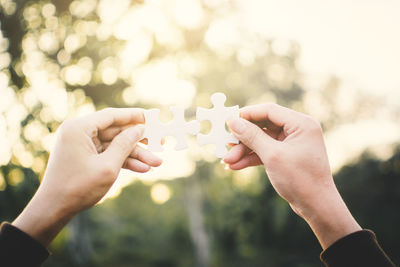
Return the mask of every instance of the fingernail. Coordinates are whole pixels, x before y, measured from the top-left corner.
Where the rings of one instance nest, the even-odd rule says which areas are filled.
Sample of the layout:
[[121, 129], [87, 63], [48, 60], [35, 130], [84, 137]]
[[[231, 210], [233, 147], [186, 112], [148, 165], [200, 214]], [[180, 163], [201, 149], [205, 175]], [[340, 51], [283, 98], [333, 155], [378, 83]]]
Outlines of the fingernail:
[[145, 128], [143, 124], [138, 124], [138, 125], [131, 127], [128, 131], [129, 136], [136, 140], [135, 141], [143, 139], [144, 132]]
[[229, 155], [229, 151], [227, 155], [225, 155], [225, 157], [221, 160], [221, 164], [226, 164], [226, 161], [225, 161], [228, 155]]
[[242, 118], [238, 118], [240, 119], [235, 119], [229, 122], [228, 124], [232, 131], [236, 132], [236, 133], [240, 134], [244, 133], [244, 132], [246, 128], [246, 124]]

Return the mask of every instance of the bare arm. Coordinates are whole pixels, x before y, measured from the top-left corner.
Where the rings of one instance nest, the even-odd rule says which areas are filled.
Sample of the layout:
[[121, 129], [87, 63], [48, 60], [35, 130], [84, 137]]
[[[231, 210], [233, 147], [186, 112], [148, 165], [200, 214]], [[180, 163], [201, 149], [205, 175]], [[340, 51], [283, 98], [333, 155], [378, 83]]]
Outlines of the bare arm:
[[263, 104], [242, 108], [241, 113], [241, 119], [232, 121], [228, 124], [236, 137], [240, 140], [241, 144], [234, 146], [224, 160], [228, 163], [231, 169], [236, 170], [257, 165], [264, 165], [270, 181], [280, 196], [288, 202], [294, 211], [308, 223], [324, 249], [348, 234], [361, 230], [361, 228], [350, 213], [335, 186], [330, 169], [321, 127], [319, 123], [308, 116], [275, 104]]
[[53, 150], [50, 155], [49, 162], [42, 182], [38, 190], [28, 205], [12, 224], [38, 241], [46, 248], [63, 227], [79, 212], [94, 205], [104, 196], [115, 181], [121, 168], [125, 168], [138, 172], [147, 172], [151, 166], [157, 166], [161, 164], [161, 159], [136, 144], [142, 139], [144, 119], [142, 109], [128, 108], [130, 109], [106, 109], [81, 118], [70, 120], [63, 123], [58, 131], [57, 141]]

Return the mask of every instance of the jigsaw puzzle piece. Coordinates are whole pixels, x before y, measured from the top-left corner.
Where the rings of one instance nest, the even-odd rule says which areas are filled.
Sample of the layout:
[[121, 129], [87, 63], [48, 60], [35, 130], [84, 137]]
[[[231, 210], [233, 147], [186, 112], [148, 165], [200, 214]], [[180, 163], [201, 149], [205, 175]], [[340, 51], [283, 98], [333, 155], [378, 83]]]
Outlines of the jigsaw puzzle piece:
[[208, 144], [215, 144], [215, 146], [214, 155], [218, 158], [223, 158], [228, 152], [226, 145], [230, 143], [237, 144], [240, 142], [231, 134], [228, 134], [219, 136], [207, 134], [207, 135], [202, 134], [198, 134], [197, 137], [198, 144], [201, 146]]
[[144, 138], [148, 138], [148, 149], [153, 152], [160, 152], [164, 150], [161, 144], [161, 140], [166, 136], [174, 136], [176, 140], [175, 150], [180, 150], [184, 149], [188, 147], [186, 139], [187, 133], [195, 135], [200, 131], [200, 123], [196, 121], [187, 122], [184, 117], [184, 109], [180, 107], [171, 107], [170, 109], [173, 114], [173, 120], [168, 123], [163, 123], [159, 121], [159, 117], [160, 109], [152, 109], [144, 111], [145, 121], [146, 119]]
[[148, 148], [150, 151], [157, 152], [161, 152], [163, 149], [161, 143], [161, 141], [163, 137], [163, 126], [159, 121], [159, 116], [160, 110], [158, 109], [152, 109], [148, 110], [145, 110], [144, 113], [145, 121], [145, 125], [144, 138], [148, 138]]
[[216, 93], [214, 93], [211, 97], [211, 101], [214, 107], [224, 107], [224, 105], [226, 101], [226, 95], [222, 93], [218, 92]]
[[226, 131], [225, 125], [227, 121], [232, 119], [239, 118], [239, 106], [229, 107], [225, 107], [224, 104], [226, 100], [226, 96], [222, 93], [216, 93], [211, 96], [211, 102], [213, 103], [214, 107], [210, 109], [200, 108], [202, 107], [197, 108], [196, 117], [198, 121], [202, 121], [207, 120], [211, 122], [212, 127], [210, 133], [206, 135], [202, 134], [198, 134], [197, 138], [199, 145], [211, 144], [215, 144], [215, 149], [214, 153], [216, 157], [221, 158], [225, 156], [228, 151], [226, 147], [227, 144], [230, 143], [238, 144], [240, 142], [232, 134]]
[[180, 150], [188, 148], [186, 136], [188, 133], [192, 135], [196, 135], [199, 133], [200, 129], [200, 123], [197, 121], [193, 121], [195, 120], [188, 122], [186, 122], [184, 135], [180, 138], [176, 138], [177, 140], [177, 142], [175, 148], [176, 150]]
[[168, 135], [174, 136], [176, 140], [175, 150], [182, 150], [188, 147], [186, 139], [187, 134], [197, 135], [200, 130], [200, 123], [197, 121], [193, 121], [187, 122], [184, 117], [184, 109], [180, 107], [171, 107], [170, 109], [174, 116], [173, 121], [169, 124], [168, 129], [169, 130]]

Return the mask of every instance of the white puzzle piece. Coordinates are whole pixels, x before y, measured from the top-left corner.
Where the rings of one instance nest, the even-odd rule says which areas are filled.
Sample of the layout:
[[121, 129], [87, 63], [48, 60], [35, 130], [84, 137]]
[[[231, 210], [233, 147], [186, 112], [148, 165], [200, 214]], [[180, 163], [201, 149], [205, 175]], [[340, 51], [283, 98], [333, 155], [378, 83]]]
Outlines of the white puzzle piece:
[[225, 125], [226, 121], [234, 119], [239, 118], [239, 106], [225, 107], [224, 104], [226, 100], [226, 96], [222, 93], [214, 93], [211, 97], [211, 102], [213, 103], [214, 107], [210, 109], [200, 108], [202, 107], [197, 108], [196, 117], [199, 122], [206, 120], [210, 121], [212, 126], [210, 133], [206, 135], [199, 133], [197, 136], [197, 140], [200, 145], [211, 144], [215, 144], [216, 147], [214, 153], [217, 158], [222, 158], [226, 155], [228, 151], [226, 147], [227, 144], [230, 143], [238, 144], [240, 142], [232, 134], [226, 131]]
[[200, 130], [200, 123], [194, 120], [187, 123], [184, 117], [184, 109], [180, 107], [171, 107], [170, 109], [174, 116], [172, 121], [168, 123], [163, 123], [159, 121], [159, 117], [160, 109], [152, 109], [144, 111], [145, 121], [145, 125], [144, 138], [148, 138], [148, 149], [153, 152], [160, 152], [164, 150], [161, 144], [162, 139], [166, 136], [174, 136], [176, 140], [176, 144], [175, 149], [180, 150], [187, 148], [186, 135], [187, 134], [197, 135]]

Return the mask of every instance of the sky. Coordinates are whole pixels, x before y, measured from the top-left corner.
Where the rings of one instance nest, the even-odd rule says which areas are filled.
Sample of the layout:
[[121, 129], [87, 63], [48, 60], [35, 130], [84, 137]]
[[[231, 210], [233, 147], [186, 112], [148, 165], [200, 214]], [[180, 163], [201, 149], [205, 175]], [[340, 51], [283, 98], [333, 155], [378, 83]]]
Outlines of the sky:
[[[308, 89], [321, 89], [319, 81], [324, 82], [329, 75], [335, 75], [340, 79], [346, 88], [356, 89], [385, 98], [390, 108], [400, 108], [400, 26], [400, 1], [384, 0], [327, 0], [323, 1], [315, 0], [282, 0], [278, 1], [266, 0], [237, 0], [237, 11], [235, 19], [246, 32], [259, 34], [269, 39], [282, 40], [283, 47], [287, 40], [294, 40], [299, 44], [301, 51], [298, 66], [305, 77], [304, 86]], [[373, 117], [351, 123], [340, 125], [325, 135], [332, 170], [336, 172], [345, 164], [355, 159], [367, 148], [383, 159], [392, 155], [393, 143], [400, 141], [400, 125], [381, 112]], [[142, 176], [141, 179], [167, 179], [173, 177], [186, 176], [194, 172], [194, 165], [188, 161], [178, 174], [172, 160], [156, 170]], [[186, 152], [176, 152], [167, 147], [165, 152], [161, 153], [162, 158], [187, 158]], [[216, 41], [230, 40], [230, 24], [218, 32]], [[117, 195], [122, 186], [114, 185], [108, 196]], [[130, 174], [122, 171], [120, 181], [130, 182]], [[192, 15], [184, 19], [185, 25], [196, 17], [196, 11]], [[206, 2], [220, 2], [226, 0], [207, 0]], [[198, 2], [185, 0], [185, 4]], [[219, 35], [222, 30], [224, 36]]]
[[395, 95], [400, 101], [400, 1], [390, 0], [327, 0], [323, 1], [313, 0], [283, 0], [277, 1], [265, 0], [261, 1], [253, 0], [240, 0], [240, 6], [245, 26], [251, 31], [275, 38], [295, 40], [301, 45], [301, 51], [300, 68], [308, 75], [319, 76], [329, 74], [336, 75], [345, 81], [364, 90], [381, 95]]

